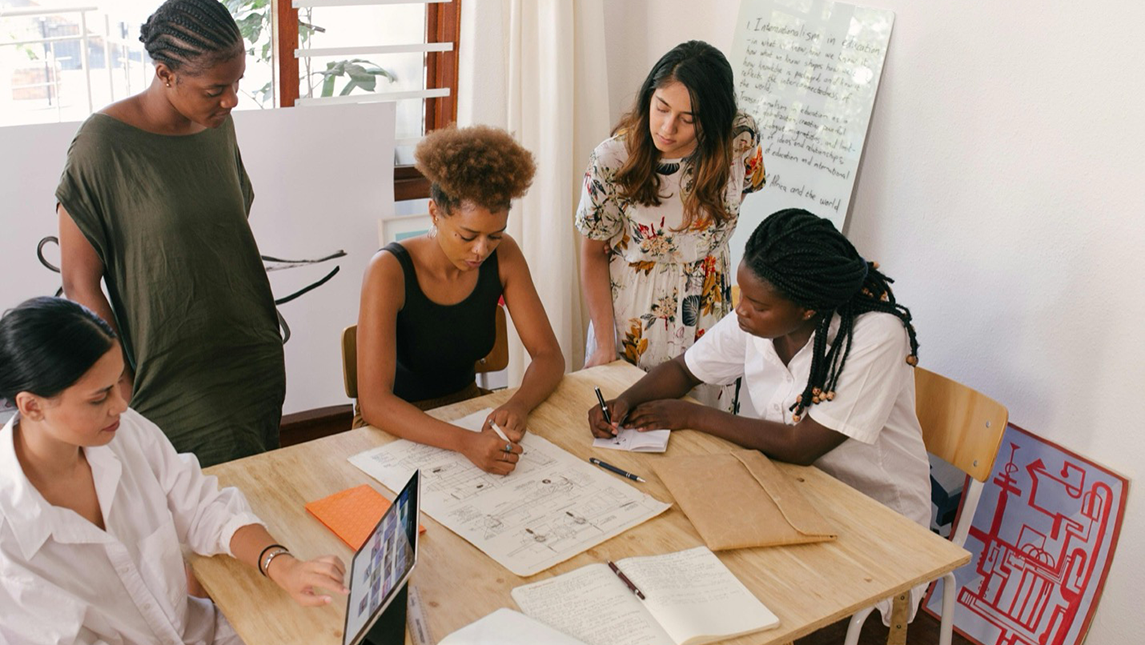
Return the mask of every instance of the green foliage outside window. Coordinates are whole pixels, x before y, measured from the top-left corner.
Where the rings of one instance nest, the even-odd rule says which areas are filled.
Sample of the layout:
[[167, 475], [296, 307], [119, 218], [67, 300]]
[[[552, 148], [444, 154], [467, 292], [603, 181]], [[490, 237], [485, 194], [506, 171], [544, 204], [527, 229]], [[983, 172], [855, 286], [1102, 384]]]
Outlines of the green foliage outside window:
[[[393, 73], [368, 60], [352, 59], [328, 62], [325, 70], [311, 71], [310, 58], [303, 58], [299, 82], [300, 94], [307, 97], [314, 97], [317, 88], [319, 97], [334, 97], [339, 79], [345, 79], [345, 83], [336, 94], [340, 96], [350, 95], [357, 88], [370, 93], [377, 90], [379, 77], [384, 77], [390, 84], [398, 79]], [[255, 57], [259, 63], [268, 63], [273, 61], [273, 44], [271, 31], [272, 11], [272, 0], [223, 0], [224, 4], [235, 18], [247, 46], [248, 55]], [[307, 48], [312, 35], [326, 30], [312, 23], [312, 8], [303, 8], [299, 14], [299, 48]], [[269, 82], [257, 90], [243, 91], [261, 107], [273, 106], [273, 84]]]

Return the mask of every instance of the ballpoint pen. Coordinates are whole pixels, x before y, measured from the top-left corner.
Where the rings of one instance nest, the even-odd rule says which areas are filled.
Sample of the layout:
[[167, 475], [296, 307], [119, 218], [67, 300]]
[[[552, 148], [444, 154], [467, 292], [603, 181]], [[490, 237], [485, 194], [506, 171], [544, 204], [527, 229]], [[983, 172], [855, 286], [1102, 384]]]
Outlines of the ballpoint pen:
[[646, 600], [646, 597], [639, 588], [637, 588], [633, 582], [623, 573], [615, 563], [608, 559], [607, 563], [609, 567], [624, 583], [636, 596], [642, 600]]
[[594, 457], [593, 457], [588, 460], [593, 464], [619, 475], [641, 483], [646, 481], [637, 475], [628, 472], [606, 462], [604, 462]]
[[610, 426], [612, 423], [611, 416], [601, 391], [598, 386], [594, 388], [594, 389], [603, 413], [604, 419]]

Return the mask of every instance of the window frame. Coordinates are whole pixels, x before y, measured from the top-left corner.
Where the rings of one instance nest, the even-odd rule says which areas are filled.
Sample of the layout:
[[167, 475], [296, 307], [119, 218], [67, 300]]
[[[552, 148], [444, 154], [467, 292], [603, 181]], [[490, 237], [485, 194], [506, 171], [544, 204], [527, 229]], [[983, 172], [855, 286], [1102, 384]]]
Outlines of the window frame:
[[[449, 96], [424, 99], [424, 132], [428, 133], [457, 122], [458, 51], [460, 38], [461, 0], [451, 0], [447, 2], [434, 2], [426, 4], [426, 23], [425, 42], [430, 43], [453, 43], [452, 50], [444, 52], [426, 52], [425, 89], [450, 88]], [[284, 82], [283, 79], [297, 79], [299, 75], [299, 59], [293, 54], [299, 45], [298, 10], [292, 6], [292, 0], [274, 0], [272, 27], [275, 39], [274, 70], [273, 76], [277, 107], [294, 107], [300, 93], [299, 82]], [[399, 201], [429, 198], [430, 182], [412, 165], [400, 165], [394, 167], [394, 200]]]

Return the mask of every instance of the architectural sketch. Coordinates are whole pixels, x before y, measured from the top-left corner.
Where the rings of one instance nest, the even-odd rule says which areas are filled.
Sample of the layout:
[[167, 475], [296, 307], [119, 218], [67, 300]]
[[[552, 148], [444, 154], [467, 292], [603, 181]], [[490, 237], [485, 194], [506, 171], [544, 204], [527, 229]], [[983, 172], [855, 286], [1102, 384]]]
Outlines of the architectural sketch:
[[[987, 482], [965, 547], [973, 553], [972, 562], [956, 572], [960, 588], [955, 607], [955, 629], [979, 645], [1075, 645], [1083, 641], [1113, 555], [1125, 502], [1126, 480], [1096, 464], [1011, 425], [1006, 430], [991, 480]], [[940, 611], [942, 593], [937, 585], [925, 601], [927, 610], [936, 615]]]
[[[394, 491], [399, 488], [418, 467], [424, 476], [422, 509], [437, 520], [519, 576], [530, 576], [578, 554], [661, 513], [670, 506], [597, 469], [541, 437], [530, 433], [520, 442], [525, 452], [514, 471], [505, 478], [483, 472], [458, 453], [401, 440], [352, 456], [350, 462]], [[452, 422], [477, 432], [490, 412], [486, 409]]]

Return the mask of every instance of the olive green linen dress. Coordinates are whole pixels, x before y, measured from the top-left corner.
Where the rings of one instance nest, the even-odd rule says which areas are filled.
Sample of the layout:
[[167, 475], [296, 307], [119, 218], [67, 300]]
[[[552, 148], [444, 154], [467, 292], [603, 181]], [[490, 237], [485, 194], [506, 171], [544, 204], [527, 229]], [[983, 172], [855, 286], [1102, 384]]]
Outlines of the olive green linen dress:
[[284, 356], [272, 292], [247, 218], [254, 194], [241, 159], [231, 118], [217, 128], [186, 136], [155, 135], [103, 114], [94, 114], [81, 127], [71, 145], [56, 196], [94, 248], [105, 267], [105, 282], [124, 348], [135, 375], [132, 407], [162, 428], [179, 452], [195, 452], [204, 466], [277, 448], [285, 382]]

